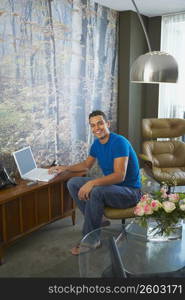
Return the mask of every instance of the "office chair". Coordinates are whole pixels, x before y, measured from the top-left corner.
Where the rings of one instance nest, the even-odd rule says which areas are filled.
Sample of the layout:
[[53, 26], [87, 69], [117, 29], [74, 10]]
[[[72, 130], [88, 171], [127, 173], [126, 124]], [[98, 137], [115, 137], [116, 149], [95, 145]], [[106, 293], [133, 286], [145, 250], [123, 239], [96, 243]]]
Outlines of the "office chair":
[[[149, 119], [142, 119], [142, 130], [143, 138], [146, 139], [142, 144], [142, 152], [139, 156], [144, 163], [144, 169], [146, 173], [161, 185], [164, 183], [169, 187], [169, 192], [171, 186], [181, 186], [185, 185], [185, 143], [181, 141], [173, 138], [182, 137], [185, 133], [185, 119], [174, 118], [158, 119], [153, 118]], [[159, 138], [168, 138], [168, 140], [156, 140]]]
[[104, 209], [104, 213], [105, 217], [107, 217], [109, 219], [120, 219], [123, 225], [125, 223], [125, 219], [129, 218], [133, 218], [135, 217], [134, 212], [135, 205], [134, 207], [124, 208], [126, 209], [122, 208], [118, 208], [106, 207]]
[[127, 208], [119, 208], [105, 207], [104, 210], [104, 216], [109, 219], [112, 219], [121, 220], [122, 226], [122, 228], [120, 232], [116, 238], [116, 242], [118, 242], [122, 237], [124, 233], [125, 235], [125, 223], [126, 219], [136, 218], [135, 217], [134, 210], [135, 206]]

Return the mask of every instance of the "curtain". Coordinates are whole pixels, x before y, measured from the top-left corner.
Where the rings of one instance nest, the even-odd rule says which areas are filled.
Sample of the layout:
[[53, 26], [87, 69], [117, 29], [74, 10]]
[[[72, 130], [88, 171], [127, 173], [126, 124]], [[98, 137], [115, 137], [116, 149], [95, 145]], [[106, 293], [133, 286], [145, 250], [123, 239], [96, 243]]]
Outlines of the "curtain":
[[38, 165], [49, 165], [54, 159], [63, 164], [68, 164], [80, 161], [86, 158], [93, 138], [88, 125], [88, 115], [92, 110], [101, 109], [106, 113], [112, 124], [112, 129], [116, 131], [117, 93], [117, 73], [118, 39], [117, 31], [118, 27], [118, 12], [99, 5], [91, 0], [1, 0], [0, 23], [0, 78], [1, 82], [0, 91], [0, 138], [1, 152], [11, 152], [25, 146], [30, 145], [34, 153]]
[[161, 50], [167, 52], [172, 55], [177, 61], [179, 68], [179, 76], [178, 83], [174, 84], [161, 84], [159, 90], [159, 112], [158, 116], [161, 118], [185, 118], [185, 102], [184, 98], [185, 92], [185, 54], [184, 56], [185, 50], [185, 12], [179, 14], [164, 16], [162, 18], [161, 45]]

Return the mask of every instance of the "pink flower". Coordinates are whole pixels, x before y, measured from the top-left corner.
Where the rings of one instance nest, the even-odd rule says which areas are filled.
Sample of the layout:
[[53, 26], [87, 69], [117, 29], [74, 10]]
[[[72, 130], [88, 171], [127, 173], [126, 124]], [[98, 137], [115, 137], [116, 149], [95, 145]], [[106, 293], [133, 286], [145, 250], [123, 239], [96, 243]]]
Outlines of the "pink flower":
[[146, 202], [150, 200], [150, 198], [149, 194], [145, 194], [141, 197], [140, 202]]
[[152, 208], [150, 204], [145, 204], [144, 207], [144, 213], [147, 215], [151, 215], [153, 212]]
[[151, 202], [151, 206], [154, 211], [157, 211], [161, 206], [162, 208], [162, 204], [157, 200], [152, 200]]
[[144, 210], [143, 206], [139, 205], [137, 205], [134, 210], [134, 214], [138, 216], [143, 216], [144, 214]]
[[168, 197], [169, 201], [173, 202], [174, 203], [178, 202], [179, 200], [179, 195], [175, 193], [176, 194], [169, 194]]
[[167, 190], [165, 187], [162, 187], [160, 190], [160, 191], [162, 195], [161, 194], [162, 198], [167, 198], [168, 197]]
[[164, 201], [162, 205], [165, 211], [165, 212], [170, 213], [174, 210], [176, 209], [176, 207], [174, 203], [169, 201]]

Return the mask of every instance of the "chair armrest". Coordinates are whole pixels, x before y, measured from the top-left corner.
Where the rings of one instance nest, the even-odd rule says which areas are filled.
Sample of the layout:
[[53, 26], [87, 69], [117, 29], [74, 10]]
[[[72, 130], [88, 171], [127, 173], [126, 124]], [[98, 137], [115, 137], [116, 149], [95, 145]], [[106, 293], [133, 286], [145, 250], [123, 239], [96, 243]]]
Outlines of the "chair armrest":
[[139, 154], [139, 157], [143, 160], [145, 165], [150, 168], [154, 167], [153, 166], [153, 163], [151, 159], [150, 159], [144, 154]]

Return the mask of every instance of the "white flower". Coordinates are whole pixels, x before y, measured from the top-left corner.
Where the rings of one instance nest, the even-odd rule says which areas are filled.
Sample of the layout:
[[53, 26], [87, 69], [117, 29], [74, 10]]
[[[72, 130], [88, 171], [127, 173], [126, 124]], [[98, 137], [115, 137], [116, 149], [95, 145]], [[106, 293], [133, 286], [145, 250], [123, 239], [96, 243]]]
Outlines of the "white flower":
[[185, 204], [180, 204], [179, 206], [182, 211], [185, 211]]
[[165, 212], [170, 213], [174, 210], [176, 209], [176, 207], [174, 203], [169, 201], [164, 201], [162, 205], [165, 211]]

